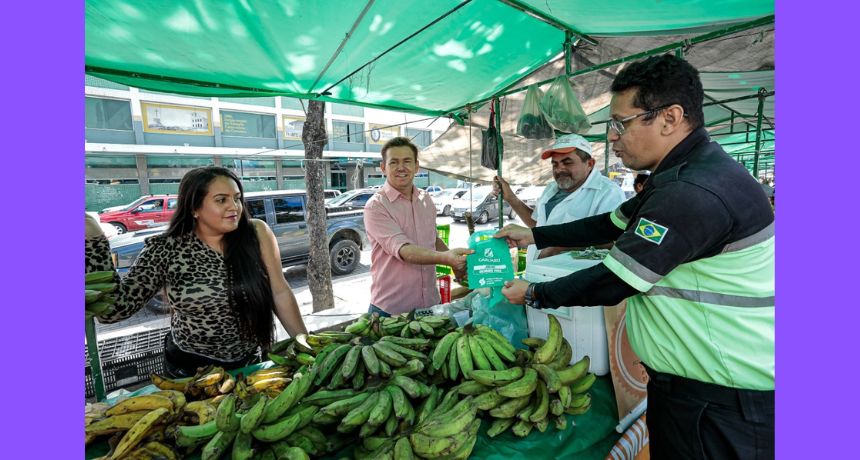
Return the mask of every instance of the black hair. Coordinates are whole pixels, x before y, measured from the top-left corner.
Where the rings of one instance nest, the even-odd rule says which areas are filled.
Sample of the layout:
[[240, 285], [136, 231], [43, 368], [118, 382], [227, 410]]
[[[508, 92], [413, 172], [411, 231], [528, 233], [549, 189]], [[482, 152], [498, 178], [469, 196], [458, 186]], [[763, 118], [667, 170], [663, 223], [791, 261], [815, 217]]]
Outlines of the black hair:
[[[683, 108], [692, 129], [696, 129], [704, 125], [703, 104], [704, 93], [698, 71], [686, 61], [671, 54], [657, 56], [653, 56], [641, 61], [635, 62], [618, 73], [611, 86], [611, 93], [619, 93], [635, 87], [638, 91], [633, 101], [633, 105], [644, 110], [652, 110], [678, 103]], [[656, 114], [644, 117], [645, 121], [653, 118]]]
[[192, 234], [196, 225], [193, 215], [195, 211], [201, 208], [208, 192], [209, 184], [218, 176], [231, 178], [237, 185], [242, 198], [242, 211], [239, 216], [238, 228], [224, 235], [224, 257], [227, 268], [227, 280], [229, 296], [232, 309], [238, 315], [241, 327], [251, 336], [255, 337], [264, 351], [269, 349], [274, 339], [273, 299], [270, 281], [263, 261], [259, 242], [244, 200], [244, 191], [240, 180], [231, 170], [222, 167], [208, 166], [193, 169], [184, 175], [179, 186], [177, 207], [166, 233], [169, 237], [180, 237]]
[[413, 160], [417, 160], [418, 147], [407, 137], [399, 136], [391, 139], [386, 142], [381, 149], [381, 155], [384, 162], [388, 161], [386, 155], [389, 148], [393, 147], [408, 146], [412, 150], [413, 154]]

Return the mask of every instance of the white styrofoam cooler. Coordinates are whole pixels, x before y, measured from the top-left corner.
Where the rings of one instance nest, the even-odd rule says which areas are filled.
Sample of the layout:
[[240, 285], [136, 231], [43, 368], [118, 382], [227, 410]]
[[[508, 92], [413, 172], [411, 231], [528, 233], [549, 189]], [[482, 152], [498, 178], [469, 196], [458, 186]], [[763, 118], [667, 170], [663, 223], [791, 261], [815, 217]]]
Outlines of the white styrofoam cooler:
[[[555, 309], [541, 309], [527, 308], [527, 318], [530, 337], [547, 338], [549, 324], [547, 315], [552, 314], [556, 316], [561, 326], [565, 337], [573, 349], [573, 357], [571, 363], [578, 361], [587, 354], [590, 358], [590, 371], [601, 377], [609, 372], [608, 346], [603, 307], [599, 306], [588, 307], [572, 306]], [[551, 281], [589, 267], [599, 264], [602, 260], [573, 259], [568, 252], [555, 256], [528, 262], [523, 278], [530, 282], [542, 282]]]

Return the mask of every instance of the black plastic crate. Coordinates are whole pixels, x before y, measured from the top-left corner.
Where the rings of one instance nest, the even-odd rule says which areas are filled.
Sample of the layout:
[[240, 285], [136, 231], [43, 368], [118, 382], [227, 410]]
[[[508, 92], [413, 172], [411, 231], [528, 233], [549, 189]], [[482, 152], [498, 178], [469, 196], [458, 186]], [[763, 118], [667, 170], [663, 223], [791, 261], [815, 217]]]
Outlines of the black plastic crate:
[[[99, 353], [101, 357], [101, 366], [106, 393], [125, 387], [149, 380], [151, 373], [163, 373], [163, 344], [164, 336], [170, 328], [163, 328], [157, 330], [142, 332], [99, 342]], [[86, 397], [91, 397], [95, 395], [93, 378], [88, 356], [85, 351], [85, 377]]]

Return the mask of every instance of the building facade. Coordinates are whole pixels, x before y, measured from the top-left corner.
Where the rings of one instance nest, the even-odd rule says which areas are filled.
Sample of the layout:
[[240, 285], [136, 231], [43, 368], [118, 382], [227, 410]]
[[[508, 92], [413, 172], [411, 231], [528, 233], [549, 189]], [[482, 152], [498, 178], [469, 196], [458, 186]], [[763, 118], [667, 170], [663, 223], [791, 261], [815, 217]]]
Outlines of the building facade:
[[[126, 86], [86, 75], [85, 93], [86, 101], [86, 210], [93, 211], [128, 203], [145, 194], [177, 193], [180, 179], [191, 168], [208, 165], [218, 165], [233, 169], [242, 180], [245, 191], [288, 189], [304, 189], [304, 146], [301, 139], [307, 101], [283, 97], [243, 98], [212, 98], [185, 96], [154, 92]], [[382, 184], [385, 179], [379, 167], [381, 147], [389, 138], [408, 135], [420, 148], [426, 147], [447, 129], [451, 120], [340, 104], [327, 103], [325, 118], [328, 137], [324, 152], [326, 187], [343, 191]], [[416, 185], [423, 187], [430, 185], [455, 186], [457, 181], [435, 173], [422, 170], [416, 177]]]

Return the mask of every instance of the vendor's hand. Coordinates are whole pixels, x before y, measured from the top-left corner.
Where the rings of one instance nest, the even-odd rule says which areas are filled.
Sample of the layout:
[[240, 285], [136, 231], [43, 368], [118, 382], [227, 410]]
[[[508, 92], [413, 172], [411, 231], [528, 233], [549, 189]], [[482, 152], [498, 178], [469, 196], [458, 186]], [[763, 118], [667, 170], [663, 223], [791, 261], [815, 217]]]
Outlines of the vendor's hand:
[[460, 271], [465, 273], [467, 255], [475, 253], [473, 250], [465, 248], [453, 248], [445, 252], [446, 264], [450, 266], [455, 272]]
[[562, 253], [568, 250], [570, 248], [558, 247], [549, 247], [545, 248], [539, 252], [536, 258], [540, 259], [557, 255]]
[[514, 194], [508, 182], [499, 176], [495, 176], [493, 183], [493, 189], [497, 196], [501, 190], [502, 194], [502, 199], [510, 203], [510, 199], [514, 196]]
[[510, 304], [522, 305], [525, 301], [525, 293], [530, 283], [523, 280], [512, 280], [510, 281], [506, 281], [504, 286], [501, 292]]
[[103, 231], [98, 221], [89, 214], [85, 214], [85, 238], [91, 238], [104, 235]]
[[454, 279], [459, 282], [459, 281], [466, 280], [467, 278], [467, 271], [465, 268], [462, 270], [454, 270]]
[[505, 238], [510, 248], [511, 247], [515, 247], [524, 248], [531, 244], [534, 244], [534, 239], [532, 229], [514, 224], [508, 224], [493, 236], [496, 238]]

